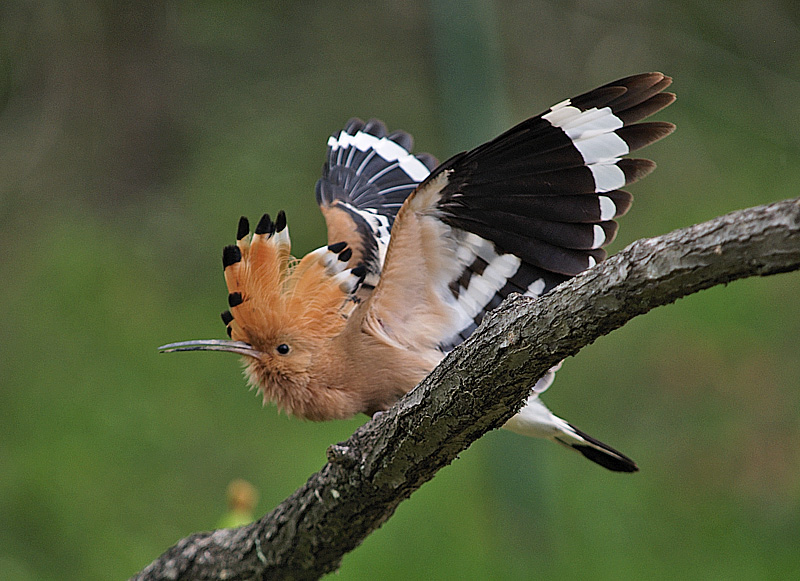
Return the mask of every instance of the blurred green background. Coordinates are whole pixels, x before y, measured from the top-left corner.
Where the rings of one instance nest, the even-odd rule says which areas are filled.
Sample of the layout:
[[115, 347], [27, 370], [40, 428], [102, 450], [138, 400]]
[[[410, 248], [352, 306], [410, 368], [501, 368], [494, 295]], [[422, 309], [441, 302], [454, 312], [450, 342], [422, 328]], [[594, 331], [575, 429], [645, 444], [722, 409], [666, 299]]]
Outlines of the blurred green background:
[[[260, 490], [259, 515], [270, 510], [324, 464], [326, 446], [346, 438], [365, 418], [317, 425], [280, 416], [246, 389], [236, 357], [217, 354], [158, 355], [157, 345], [183, 339], [225, 337], [218, 313], [226, 307], [220, 248], [233, 240], [237, 218], [286, 209], [297, 255], [323, 244], [326, 234], [312, 194], [329, 136], [351, 116], [376, 117], [416, 135], [416, 149], [446, 157], [567, 97], [628, 74], [657, 69], [674, 76], [678, 101], [657, 118], [677, 123], [677, 133], [645, 151], [660, 164], [656, 173], [631, 188], [637, 200], [611, 250], [740, 208], [800, 195], [800, 9], [795, 1], [502, 1], [441, 4], [421, 1], [297, 2], [4, 0], [0, 8], [0, 286], [0, 578], [13, 580], [106, 579], [129, 577], [185, 534], [214, 527], [225, 511], [225, 488], [233, 478], [246, 478]], [[488, 434], [398, 508], [394, 517], [344, 560], [338, 579], [669, 579], [800, 578], [800, 273], [716, 287], [639, 318], [566, 362], [546, 400], [557, 413], [634, 457], [642, 469], [637, 475], [611, 474], [554, 445], [500, 432]]]

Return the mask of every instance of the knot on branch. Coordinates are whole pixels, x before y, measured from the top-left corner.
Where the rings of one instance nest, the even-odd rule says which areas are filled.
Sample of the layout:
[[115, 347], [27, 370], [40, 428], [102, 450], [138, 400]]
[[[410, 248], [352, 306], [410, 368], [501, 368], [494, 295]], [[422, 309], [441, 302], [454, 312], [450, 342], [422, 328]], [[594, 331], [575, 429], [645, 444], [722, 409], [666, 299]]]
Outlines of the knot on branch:
[[330, 445], [326, 452], [327, 460], [332, 464], [336, 464], [347, 469], [352, 468], [358, 464], [359, 460], [358, 454], [354, 448], [343, 443]]

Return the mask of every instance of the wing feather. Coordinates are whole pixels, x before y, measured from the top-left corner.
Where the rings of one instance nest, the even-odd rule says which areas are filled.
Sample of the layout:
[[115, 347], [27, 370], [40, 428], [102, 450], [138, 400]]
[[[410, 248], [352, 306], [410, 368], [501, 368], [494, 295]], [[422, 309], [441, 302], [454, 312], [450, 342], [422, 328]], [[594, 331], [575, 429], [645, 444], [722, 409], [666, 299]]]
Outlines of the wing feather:
[[327, 156], [320, 179], [316, 185], [316, 198], [327, 223], [329, 244], [345, 241], [353, 252], [349, 267], [364, 265], [366, 272], [365, 285], [377, 284], [395, 216], [405, 200], [438, 163], [428, 154], [412, 155], [413, 139], [408, 133], [397, 131], [389, 134], [381, 121], [373, 119], [366, 122], [354, 118], [349, 121], [339, 133], [329, 138]]
[[405, 202], [396, 216], [380, 280], [364, 310], [362, 325], [368, 332], [408, 349], [449, 351], [472, 333], [485, 315], [513, 291], [536, 297], [606, 257], [604, 247], [616, 236], [617, 224], [613, 219], [626, 213], [631, 204], [632, 195], [620, 189], [646, 176], [655, 166], [652, 161], [622, 157], [671, 133], [675, 126], [661, 122], [636, 123], [672, 103], [674, 95], [662, 92], [672, 80], [658, 72], [622, 79], [558, 104], [542, 114], [520, 123], [495, 139], [468, 152], [458, 154], [435, 169]]

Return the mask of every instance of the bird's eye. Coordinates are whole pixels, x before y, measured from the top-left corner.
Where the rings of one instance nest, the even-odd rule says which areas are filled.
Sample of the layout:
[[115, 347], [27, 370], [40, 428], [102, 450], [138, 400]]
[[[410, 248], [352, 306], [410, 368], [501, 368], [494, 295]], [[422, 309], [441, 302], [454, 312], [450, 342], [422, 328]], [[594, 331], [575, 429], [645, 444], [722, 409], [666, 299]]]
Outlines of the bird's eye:
[[279, 354], [284, 355], [288, 354], [290, 350], [290, 347], [286, 344], [281, 344], [276, 347], [276, 350]]

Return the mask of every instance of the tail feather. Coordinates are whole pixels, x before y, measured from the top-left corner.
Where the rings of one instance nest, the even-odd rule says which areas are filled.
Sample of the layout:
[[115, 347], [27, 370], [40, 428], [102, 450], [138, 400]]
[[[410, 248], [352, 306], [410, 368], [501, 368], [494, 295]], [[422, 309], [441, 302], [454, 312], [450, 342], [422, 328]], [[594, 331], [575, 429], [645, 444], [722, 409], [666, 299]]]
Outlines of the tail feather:
[[539, 389], [535, 387], [524, 407], [502, 427], [525, 436], [548, 439], [578, 452], [591, 461], [609, 470], [619, 472], [636, 472], [639, 468], [632, 459], [615, 449], [580, 430], [568, 422], [554, 415], [537, 396], [548, 387], [557, 368], [553, 368], [543, 379], [543, 384]]
[[555, 438], [556, 441], [579, 452], [585, 457], [590, 460], [609, 470], [619, 472], [635, 472], [639, 470], [638, 466], [632, 459], [615, 449], [580, 430], [573, 425], [565, 422], [584, 443], [577, 442], [574, 437], [568, 441], [557, 436]]

